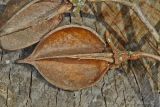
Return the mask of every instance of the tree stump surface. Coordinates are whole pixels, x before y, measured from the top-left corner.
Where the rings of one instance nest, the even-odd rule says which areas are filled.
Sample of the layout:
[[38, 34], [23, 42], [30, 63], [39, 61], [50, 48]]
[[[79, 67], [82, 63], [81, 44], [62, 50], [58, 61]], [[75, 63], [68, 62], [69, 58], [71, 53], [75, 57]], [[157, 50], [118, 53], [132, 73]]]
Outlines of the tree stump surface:
[[[142, 63], [146, 59], [142, 59], [137, 61], [130, 61], [125, 65], [115, 70], [109, 70], [102, 80], [95, 85], [95, 86], [78, 91], [65, 91], [54, 86], [48, 83], [33, 66], [25, 64], [1, 64], [0, 67], [0, 107], [159, 107], [160, 103], [159, 88], [160, 84], [159, 80], [160, 76], [159, 70], [160, 71], [159, 63], [150, 64], [149, 68], [152, 72], [151, 71], [152, 77], [149, 76], [145, 67]], [[65, 18], [59, 26], [70, 24], [75, 24], [82, 25], [90, 27], [99, 33], [103, 38], [106, 28], [104, 24], [98, 21], [94, 13], [90, 9], [90, 15], [88, 16], [82, 13], [79, 19], [75, 18], [74, 15], [65, 14]], [[3, 61], [10, 60], [15, 60], [24, 58], [31, 54], [33, 50], [36, 45], [24, 49], [12, 52], [4, 51], [0, 51], [0, 61], [5, 62]], [[0, 6], [0, 10], [3, 11], [3, 7], [9, 0], [4, 1], [0, 1], [1, 5]]]

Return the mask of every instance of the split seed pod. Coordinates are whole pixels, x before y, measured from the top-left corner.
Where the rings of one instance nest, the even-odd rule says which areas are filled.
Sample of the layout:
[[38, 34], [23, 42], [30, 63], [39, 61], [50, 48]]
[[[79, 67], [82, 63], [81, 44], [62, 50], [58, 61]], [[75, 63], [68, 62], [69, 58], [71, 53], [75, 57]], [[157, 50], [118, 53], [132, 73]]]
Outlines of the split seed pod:
[[[105, 43], [101, 40], [96, 32], [87, 27], [82, 27], [74, 25], [68, 25], [59, 28], [55, 30], [48, 34], [45, 38], [41, 40], [39, 44], [35, 49], [33, 53], [27, 58], [23, 60], [20, 60], [19, 63], [27, 63], [31, 64], [37, 68], [37, 69], [44, 78], [52, 84], [60, 88], [67, 90], [76, 90], [88, 87], [93, 85], [102, 78], [108, 69], [109, 65], [107, 61], [113, 59], [107, 58], [107, 56], [111, 57], [113, 55], [109, 53], [102, 53], [105, 50]], [[103, 57], [101, 57], [102, 56], [106, 56], [106, 59]], [[98, 52], [102, 54], [99, 56]]]
[[[27, 63], [32, 65], [35, 66], [42, 76], [48, 81], [52, 84], [60, 88], [67, 90], [76, 90], [92, 86], [98, 82], [110, 68], [114, 68], [128, 60], [135, 60], [141, 57], [149, 57], [160, 61], [160, 57], [155, 55], [145, 53], [141, 52], [136, 52], [118, 51], [117, 49], [113, 49], [112, 52], [107, 52], [105, 42], [99, 38], [98, 34], [94, 31], [87, 27], [78, 26], [74, 25], [68, 25], [61, 27], [51, 32], [46, 36], [42, 39], [31, 55], [27, 58], [23, 60], [20, 60], [17, 62], [22, 63]], [[111, 47], [111, 49], [113, 45], [109, 40], [108, 43]], [[106, 36], [107, 38], [107, 34], [106, 32]]]
[[[61, 4], [56, 1], [44, 0], [46, 1], [38, 0], [33, 0], [33, 1], [24, 7], [20, 10], [12, 17], [8, 21], [0, 30], [0, 44], [2, 49], [9, 50], [15, 50], [24, 48], [36, 43], [45, 35], [51, 30], [57, 26], [61, 21], [62, 20], [62, 16], [61, 14], [68, 10], [72, 7], [72, 5], [68, 3]], [[63, 8], [65, 7], [66, 9]]]

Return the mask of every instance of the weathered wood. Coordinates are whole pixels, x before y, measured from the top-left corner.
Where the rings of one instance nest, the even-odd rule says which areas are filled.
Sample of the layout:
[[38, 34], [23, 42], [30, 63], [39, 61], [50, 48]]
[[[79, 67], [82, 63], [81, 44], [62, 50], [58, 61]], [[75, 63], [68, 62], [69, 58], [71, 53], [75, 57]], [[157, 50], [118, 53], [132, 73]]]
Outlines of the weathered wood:
[[[154, 61], [150, 61], [143, 59], [141, 60], [127, 63], [119, 69], [115, 70], [110, 70], [100, 82], [96, 86], [79, 91], [71, 92], [62, 90], [55, 87], [48, 83], [37, 71], [33, 66], [25, 64], [0, 64], [0, 107], [159, 107], [159, 99], [160, 101], [159, 90], [160, 83], [159, 81], [160, 75], [159, 70], [160, 72], [160, 63]], [[95, 13], [89, 9], [88, 12], [91, 14], [86, 14], [82, 13], [81, 15], [82, 17], [78, 20], [72, 15], [66, 13], [65, 18], [59, 26], [61, 26], [72, 23], [73, 24], [78, 24], [88, 26], [97, 31], [103, 37], [106, 28], [105, 24], [101, 22], [101, 20], [96, 18]], [[31, 46], [31, 47], [21, 50], [13, 52], [0, 51], [0, 61], [13, 60], [23, 58], [29, 55], [33, 50], [35, 46]], [[142, 46], [142, 49], [151, 52], [155, 53], [150, 47], [149, 43], [145, 42]], [[131, 43], [131, 47], [134, 46], [134, 43]], [[160, 22], [156, 25], [160, 26]], [[160, 30], [160, 27], [158, 27], [156, 28]], [[88, 8], [88, 6], [85, 7]]]

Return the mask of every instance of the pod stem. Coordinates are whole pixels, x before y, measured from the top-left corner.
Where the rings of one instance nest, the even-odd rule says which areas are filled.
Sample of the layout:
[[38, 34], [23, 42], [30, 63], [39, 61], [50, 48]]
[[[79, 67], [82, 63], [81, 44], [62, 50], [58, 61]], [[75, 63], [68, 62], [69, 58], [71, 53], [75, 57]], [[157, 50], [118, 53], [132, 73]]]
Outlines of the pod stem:
[[136, 60], [142, 57], [146, 57], [154, 59], [158, 61], [160, 61], [160, 56], [147, 53], [143, 52], [132, 52], [132, 53], [128, 55], [130, 56], [129, 60]]
[[142, 52], [138, 52], [134, 54], [139, 54], [139, 56], [144, 57], [148, 57], [154, 59], [158, 61], [160, 61], [160, 56], [147, 53]]
[[160, 61], [160, 56], [147, 53], [143, 52], [138, 52], [124, 51], [114, 51], [114, 58], [115, 62], [113, 62], [117, 65], [118, 65], [127, 61], [128, 60], [135, 60], [139, 59], [143, 57], [147, 57]]

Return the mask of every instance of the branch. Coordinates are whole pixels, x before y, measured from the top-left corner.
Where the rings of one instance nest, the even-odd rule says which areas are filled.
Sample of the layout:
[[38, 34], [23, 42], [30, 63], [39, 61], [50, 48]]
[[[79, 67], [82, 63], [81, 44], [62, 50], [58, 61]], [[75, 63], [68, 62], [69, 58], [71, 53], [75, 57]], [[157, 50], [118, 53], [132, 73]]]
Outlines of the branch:
[[122, 4], [127, 6], [133, 9], [137, 15], [138, 15], [141, 21], [145, 24], [149, 31], [154, 37], [155, 39], [158, 43], [159, 45], [160, 43], [160, 36], [156, 30], [145, 16], [142, 11], [140, 7], [139, 8], [139, 4], [138, 6], [137, 4], [122, 0], [87, 0], [90, 2], [99, 2], [97, 1], [102, 2], [114, 2]]
[[160, 56], [155, 55], [147, 53], [142, 52], [138, 52], [134, 54], [141, 56], [142, 57], [148, 57], [154, 59], [158, 61], [160, 61]]

